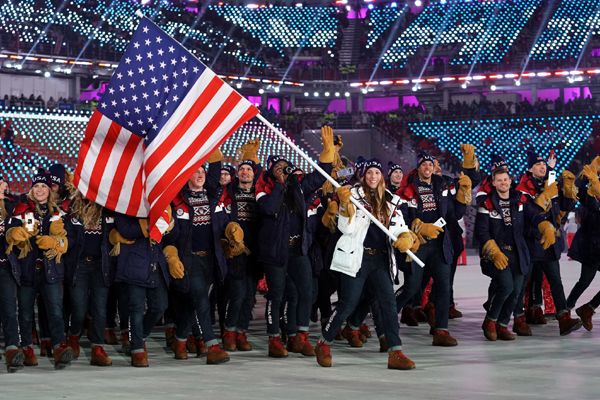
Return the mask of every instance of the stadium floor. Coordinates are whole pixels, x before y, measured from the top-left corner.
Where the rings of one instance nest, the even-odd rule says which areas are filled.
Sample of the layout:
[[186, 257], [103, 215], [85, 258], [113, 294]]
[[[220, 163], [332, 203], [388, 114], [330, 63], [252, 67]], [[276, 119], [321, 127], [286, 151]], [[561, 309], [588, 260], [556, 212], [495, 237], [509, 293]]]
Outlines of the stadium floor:
[[[455, 288], [459, 308], [465, 315], [462, 319], [450, 320], [450, 331], [460, 341], [457, 348], [433, 348], [426, 324], [414, 328], [400, 326], [405, 353], [417, 363], [417, 369], [412, 371], [391, 371], [386, 368], [387, 355], [379, 353], [377, 339], [370, 339], [362, 349], [353, 349], [338, 341], [333, 347], [334, 366], [328, 369], [319, 367], [314, 359], [293, 355], [281, 361], [265, 357], [267, 344], [262, 315], [262, 297], [257, 307], [249, 336], [255, 347], [255, 351], [231, 353], [231, 362], [217, 366], [207, 366], [204, 358], [191, 358], [185, 361], [177, 361], [165, 350], [163, 330], [156, 330], [148, 343], [151, 368], [139, 369], [129, 367], [129, 360], [110, 346], [106, 348], [113, 359], [113, 367], [101, 368], [89, 366], [90, 349], [86, 339], [79, 360], [66, 370], [55, 371], [49, 360], [40, 358], [40, 365], [11, 375], [0, 373], [0, 399], [173, 399], [194, 397], [212, 399], [259, 399], [282, 398], [287, 400], [304, 399], [404, 398], [421, 399], [598, 399], [597, 375], [600, 368], [600, 333], [582, 329], [565, 337], [559, 337], [557, 321], [551, 320], [548, 325], [533, 327], [534, 336], [510, 342], [486, 342], [480, 328], [484, 314], [482, 306], [489, 279], [480, 274], [476, 257], [470, 257], [468, 266], [458, 268]], [[572, 261], [563, 261], [562, 274], [565, 288], [569, 292], [579, 275], [580, 265]], [[598, 278], [584, 295], [582, 301], [588, 301], [600, 287]], [[313, 342], [317, 337], [318, 328], [316, 324], [311, 327]]]

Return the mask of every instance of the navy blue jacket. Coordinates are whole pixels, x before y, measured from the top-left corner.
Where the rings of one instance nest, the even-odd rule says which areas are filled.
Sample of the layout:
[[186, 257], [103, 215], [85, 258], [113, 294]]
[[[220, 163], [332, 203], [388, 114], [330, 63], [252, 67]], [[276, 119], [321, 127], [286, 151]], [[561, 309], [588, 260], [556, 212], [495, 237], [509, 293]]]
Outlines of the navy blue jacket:
[[[59, 264], [55, 259], [49, 260], [45, 257], [43, 251], [39, 249], [36, 243], [36, 237], [32, 237], [30, 241], [32, 249], [26, 257], [22, 259], [18, 259], [19, 250], [15, 247], [8, 257], [12, 267], [13, 271], [20, 270], [20, 281], [21, 285], [29, 287], [34, 285], [36, 259], [43, 259], [46, 282], [50, 283], [63, 282], [65, 270], [64, 265], [64, 255]], [[39, 236], [48, 235], [50, 226], [51, 220], [61, 218], [63, 213], [58, 209], [54, 215], [48, 214], [40, 221], [39, 216], [36, 215], [35, 204], [31, 201], [17, 204], [9, 223], [9, 228], [23, 226], [26, 220], [32, 218], [41, 222]]]
[[590, 196], [587, 192], [587, 178], [581, 178], [577, 183], [579, 189], [580, 213], [581, 211], [580, 225], [574, 237], [568, 252], [569, 257], [583, 264], [591, 264], [595, 266], [600, 265], [600, 200], [594, 196]]
[[[433, 193], [440, 216], [444, 218], [447, 222], [460, 220], [464, 214], [466, 206], [456, 201], [452, 186], [443, 177], [436, 175], [432, 175], [432, 181]], [[414, 172], [409, 174], [408, 185], [396, 193], [406, 202], [401, 207], [406, 224], [411, 227], [414, 220], [420, 216], [422, 212], [422, 204], [416, 186], [418, 175]], [[445, 231], [441, 235], [443, 242], [444, 261], [448, 264], [453, 263], [454, 249], [452, 241], [452, 236], [445, 227]]]
[[551, 208], [546, 212], [533, 201], [543, 190], [543, 182], [532, 177], [531, 173], [527, 172], [521, 179], [516, 188], [528, 198], [525, 204], [525, 210], [526, 218], [528, 222], [525, 228], [525, 236], [529, 249], [531, 258], [533, 262], [542, 261], [550, 261], [559, 260], [564, 248], [564, 241], [557, 237], [556, 243], [545, 251], [540, 243], [541, 235], [538, 228], [538, 224], [543, 221], [550, 221], [558, 233], [560, 228], [559, 217], [560, 211], [571, 211], [574, 207], [575, 201], [563, 197], [561, 189], [559, 192], [559, 196], [553, 199]]
[[0, 268], [10, 268], [15, 281], [19, 284], [20, 280], [20, 270], [17, 265], [9, 262], [6, 252], [7, 245], [5, 236], [6, 232], [9, 228], [9, 221], [12, 215], [14, 208], [14, 203], [11, 198], [5, 197], [4, 202], [4, 207], [7, 213], [6, 219], [0, 221]]
[[[308, 216], [308, 209], [307, 204], [310, 195], [324, 184], [325, 179], [319, 172], [314, 171], [300, 179], [295, 175], [291, 175], [284, 185], [275, 180], [270, 171], [265, 171], [260, 177], [256, 186], [257, 205], [260, 219], [258, 237], [258, 261], [267, 264], [283, 266], [287, 263], [289, 246], [289, 228], [290, 212], [284, 202], [285, 190], [291, 190], [296, 204], [301, 207], [300, 214], [302, 218], [302, 243], [301, 250], [303, 255], [307, 255], [312, 242], [312, 236], [307, 222]], [[332, 168], [331, 164], [319, 164], [328, 174]]]
[[[489, 240], [495, 240], [500, 247], [504, 244], [499, 242], [504, 225], [502, 214], [502, 210], [499, 204], [499, 197], [495, 189], [482, 202], [478, 210], [476, 218], [474, 234], [479, 243], [481, 256], [484, 244]], [[525, 226], [529, 223], [526, 219], [526, 215], [524, 211], [524, 205], [527, 201], [526, 197], [518, 191], [511, 189], [509, 197], [513, 238], [517, 251], [519, 266], [521, 273], [525, 275], [529, 273], [531, 264], [529, 252], [524, 234]], [[481, 267], [485, 275], [492, 276], [492, 273], [495, 268], [492, 262], [481, 257], [481, 262]]]
[[[76, 285], [76, 273], [82, 260], [84, 239], [84, 228], [82, 222], [77, 219], [74, 215], [71, 214], [65, 217], [66, 222], [65, 226], [69, 243], [69, 250], [66, 256], [66, 281], [72, 285]], [[109, 254], [112, 247], [108, 238], [110, 232], [114, 227], [114, 216], [107, 210], [103, 210], [102, 221], [102, 235], [100, 248], [101, 250], [101, 265], [104, 284], [108, 288], [112, 283], [115, 276], [117, 259]]]
[[160, 244], [152, 244], [149, 238], [145, 238], [139, 223], [139, 218], [128, 216], [121, 214], [115, 214], [115, 227], [124, 238], [136, 241], [132, 244], [120, 244], [120, 253], [117, 259], [117, 269], [115, 277], [115, 282], [122, 282], [148, 288], [157, 288], [160, 283], [156, 280], [159, 279], [156, 269], [160, 269], [159, 273], [162, 273], [166, 284], [169, 284], [169, 274], [167, 264]]

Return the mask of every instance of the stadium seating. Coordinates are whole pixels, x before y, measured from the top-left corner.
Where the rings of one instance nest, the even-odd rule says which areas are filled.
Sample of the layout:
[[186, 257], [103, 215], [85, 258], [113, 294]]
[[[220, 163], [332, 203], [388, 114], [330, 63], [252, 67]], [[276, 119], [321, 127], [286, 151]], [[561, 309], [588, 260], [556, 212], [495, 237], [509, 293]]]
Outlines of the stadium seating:
[[477, 151], [482, 170], [489, 171], [490, 162], [492, 154], [500, 155], [506, 158], [513, 173], [517, 174], [526, 170], [526, 150], [531, 148], [544, 157], [548, 156], [550, 150], [556, 150], [557, 163], [556, 167], [558, 174], [567, 166], [591, 134], [593, 121], [598, 119], [598, 115], [535, 118], [515, 118], [454, 121], [421, 122], [409, 123], [409, 129], [413, 134], [429, 138], [442, 150], [447, 150], [457, 157], [461, 157], [460, 143], [472, 143], [477, 147]]
[[335, 17], [337, 9], [333, 7], [291, 7], [277, 6], [253, 9], [245, 6], [229, 5], [211, 6], [209, 8], [230, 22], [240, 27], [253, 35], [267, 46], [281, 51], [285, 48], [330, 48], [334, 46], [338, 35], [337, 30], [338, 21]]
[[516, 2], [477, 2], [466, 0], [461, 0], [444, 3], [433, 3], [426, 7], [406, 30], [400, 33], [398, 38], [383, 56], [383, 68], [403, 68], [410, 57], [416, 54], [417, 50], [423, 47], [448, 45], [462, 46], [459, 52], [449, 63], [456, 65], [469, 65], [475, 63], [499, 63], [512, 45], [521, 30], [542, 0], [524, 0]]
[[600, 13], [599, 9], [600, 5], [600, 0], [562, 0], [559, 7], [549, 20], [545, 29], [537, 41], [532, 51], [531, 59], [544, 61], [551, 60], [577, 59], [587, 42], [589, 36], [600, 34]]
[[403, 8], [393, 7], [389, 5], [382, 7], [376, 7], [370, 10], [368, 14], [369, 21], [368, 24], [369, 28], [366, 46], [368, 48], [372, 46], [388, 28], [389, 28], [407, 11]]

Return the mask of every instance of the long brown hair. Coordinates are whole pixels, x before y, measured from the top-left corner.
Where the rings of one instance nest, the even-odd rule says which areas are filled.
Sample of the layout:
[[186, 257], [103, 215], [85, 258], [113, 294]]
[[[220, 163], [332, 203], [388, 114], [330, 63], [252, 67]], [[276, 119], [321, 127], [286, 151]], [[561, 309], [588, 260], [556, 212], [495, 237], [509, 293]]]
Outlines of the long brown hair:
[[84, 198], [82, 194], [78, 191], [74, 197], [71, 209], [74, 216], [80, 220], [83, 224], [85, 228], [91, 228], [95, 227], [98, 223], [102, 215], [102, 207], [96, 203], [91, 201]]
[[5, 204], [5, 199], [3, 198], [1, 199], [0, 200], [0, 220], [5, 220], [8, 215]]
[[383, 174], [376, 188], [372, 190], [366, 183], [364, 177], [362, 178], [361, 183], [365, 196], [367, 202], [371, 208], [371, 211], [376, 218], [386, 226], [388, 226], [390, 214], [387, 204], [385, 186], [385, 180]]

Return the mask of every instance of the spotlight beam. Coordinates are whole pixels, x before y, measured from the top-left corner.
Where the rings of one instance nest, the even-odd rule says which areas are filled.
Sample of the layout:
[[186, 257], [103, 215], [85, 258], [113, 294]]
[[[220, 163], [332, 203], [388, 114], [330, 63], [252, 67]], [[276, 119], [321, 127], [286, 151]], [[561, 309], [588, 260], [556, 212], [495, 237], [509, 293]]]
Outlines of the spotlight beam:
[[475, 64], [477, 64], [479, 58], [484, 45], [487, 41], [490, 35], [490, 29], [493, 25], [498, 17], [499, 11], [499, 6], [496, 6], [493, 12], [492, 18], [490, 18], [486, 26], [485, 30], [481, 36], [479, 40], [477, 51], [474, 58], [472, 63], [471, 63], [467, 77], [471, 77], [472, 72], [474, 68]]
[[544, 11], [543, 17], [541, 22], [536, 33], [530, 50], [526, 57], [520, 74], [518, 75], [521, 76], [525, 72], [527, 68], [533, 51], [540, 37], [546, 26], [551, 13], [553, 12], [556, 1], [554, 0], [550, 0], [548, 7]]
[[[92, 41], [96, 36], [97, 32], [101, 29], [102, 24], [101, 23], [96, 26], [96, 27], [87, 40], [83, 47], [78, 54], [75, 60], [75, 63], [81, 58], [85, 51]], [[101, 18], [101, 21], [105, 21], [106, 16], [113, 6], [117, 1], [118, 0], [113, 0], [110, 5], [106, 9], [103, 14]]]
[[[212, 2], [212, 0], [209, 0], [204, 3], [201, 8], [196, 18], [195, 18], [193, 23], [189, 28], [188, 32], [189, 32], [195, 29], [197, 25], [201, 20], [206, 12], [207, 9]], [[181, 43], [182, 45], [186, 45], [185, 44], [189, 37], [190, 36], [186, 34], [186, 35]]]
[[372, 72], [370, 76], [369, 81], [373, 80], [380, 65], [384, 54], [388, 51], [392, 44], [397, 40], [396, 33], [398, 30], [401, 22], [405, 20], [408, 9], [410, 9], [406, 3], [402, 10], [402, 15], [398, 18], [394, 24], [382, 49]]
[[584, 43], [578, 56], [577, 62], [575, 66], [575, 70], [577, 70], [582, 60], [584, 54], [588, 46], [591, 37], [595, 27], [597, 27], [599, 23], [600, 19], [599, 10], [600, 12], [600, 4], [597, 8], [586, 35]]

